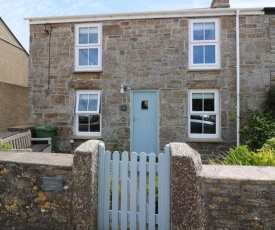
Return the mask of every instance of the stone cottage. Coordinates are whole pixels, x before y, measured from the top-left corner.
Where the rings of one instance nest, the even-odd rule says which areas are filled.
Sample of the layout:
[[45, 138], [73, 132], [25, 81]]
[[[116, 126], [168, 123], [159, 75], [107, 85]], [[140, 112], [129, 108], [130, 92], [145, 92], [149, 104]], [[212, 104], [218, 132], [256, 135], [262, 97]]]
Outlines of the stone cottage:
[[29, 119], [28, 115], [29, 109], [28, 96], [29, 92], [28, 83], [28, 66], [29, 56], [27, 52], [14, 35], [4, 21], [0, 17], [0, 132], [6, 131], [8, 127], [18, 125], [25, 125]]
[[30, 120], [38, 124], [58, 126], [56, 151], [71, 149], [70, 143], [74, 142], [75, 146], [88, 139], [100, 139], [106, 142], [108, 150], [120, 150], [153, 152], [158, 153], [168, 142], [186, 142], [200, 153], [203, 157], [217, 154], [239, 143], [240, 116], [248, 108], [257, 108], [264, 99], [266, 87], [275, 79], [275, 8], [231, 9], [227, 0], [213, 1], [210, 8], [186, 10], [75, 16], [28, 18], [30, 25], [30, 63], [29, 67], [30, 103]]

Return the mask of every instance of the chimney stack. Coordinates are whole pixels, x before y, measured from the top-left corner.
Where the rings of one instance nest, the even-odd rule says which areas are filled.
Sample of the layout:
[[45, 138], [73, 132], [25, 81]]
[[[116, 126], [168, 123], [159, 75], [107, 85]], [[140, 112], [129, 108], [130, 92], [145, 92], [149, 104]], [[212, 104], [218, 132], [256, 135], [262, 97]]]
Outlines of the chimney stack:
[[229, 0], [213, 0], [211, 4], [211, 8], [228, 8], [230, 7]]

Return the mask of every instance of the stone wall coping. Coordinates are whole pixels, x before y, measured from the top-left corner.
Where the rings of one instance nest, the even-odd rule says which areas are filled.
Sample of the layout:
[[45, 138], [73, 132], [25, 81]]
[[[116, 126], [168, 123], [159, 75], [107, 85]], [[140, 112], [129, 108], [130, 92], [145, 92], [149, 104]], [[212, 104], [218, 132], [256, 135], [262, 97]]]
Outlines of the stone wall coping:
[[68, 167], [72, 167], [73, 165], [73, 154], [67, 154], [53, 153], [23, 152], [16, 152], [9, 151], [5, 152], [0, 152], [0, 161], [3, 162], [23, 163], [28, 164], [44, 165], [55, 166]]
[[28, 124], [30, 125], [21, 125], [9, 127], [9, 129], [32, 129], [37, 126], [33, 124]]
[[202, 170], [200, 173], [200, 177], [206, 180], [209, 179], [218, 179], [223, 180], [221, 179], [234, 180], [242, 180], [263, 181], [273, 181], [274, 184], [275, 176], [275, 167], [269, 166], [234, 166], [212, 165], [202, 165]]

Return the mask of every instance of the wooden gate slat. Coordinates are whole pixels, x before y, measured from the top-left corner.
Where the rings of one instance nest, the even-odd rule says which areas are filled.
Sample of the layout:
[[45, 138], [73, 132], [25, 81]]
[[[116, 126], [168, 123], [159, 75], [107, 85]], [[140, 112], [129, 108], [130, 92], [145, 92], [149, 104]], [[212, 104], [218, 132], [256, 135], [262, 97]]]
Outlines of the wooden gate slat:
[[136, 226], [137, 214], [136, 215], [137, 209], [137, 153], [133, 152], [131, 153], [130, 174], [130, 229], [132, 230], [136, 230]]
[[156, 155], [152, 153], [149, 156], [149, 208], [148, 212], [149, 216], [149, 226], [148, 224], [149, 230], [155, 230], [155, 213], [156, 207], [155, 209], [156, 199]]
[[140, 155], [140, 163], [139, 182], [139, 228], [142, 229], [146, 229], [146, 213], [147, 215], [146, 208], [146, 168], [146, 160], [147, 156], [146, 153], [142, 152]]
[[112, 230], [117, 230], [118, 228], [118, 217], [119, 205], [118, 207], [119, 201], [118, 203], [119, 199], [119, 152], [115, 152], [113, 153], [112, 168]]
[[121, 175], [121, 230], [127, 230], [128, 221], [127, 214], [128, 195], [128, 154], [127, 152], [123, 152], [122, 154]]
[[104, 228], [102, 229], [109, 229], [109, 221], [110, 217], [109, 213], [110, 207], [110, 164], [111, 154], [108, 150], [106, 153], [105, 151], [104, 162], [104, 208], [103, 206], [104, 212], [104, 218], [103, 223], [104, 221]]

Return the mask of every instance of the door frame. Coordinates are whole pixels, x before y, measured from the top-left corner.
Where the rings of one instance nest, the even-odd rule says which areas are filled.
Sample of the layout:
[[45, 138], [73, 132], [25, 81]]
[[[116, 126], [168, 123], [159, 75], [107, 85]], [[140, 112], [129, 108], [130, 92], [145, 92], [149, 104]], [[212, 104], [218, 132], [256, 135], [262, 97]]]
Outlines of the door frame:
[[[156, 101], [157, 105], [157, 115], [158, 115], [156, 119], [157, 119], [157, 127], [156, 132], [157, 151], [158, 152], [154, 153], [158, 155], [160, 150], [159, 147], [159, 128], [160, 130], [159, 121], [160, 120], [159, 117], [160, 113], [159, 112], [159, 90], [131, 90], [130, 103], [130, 107], [131, 111], [130, 116], [130, 151], [133, 152], [133, 114], [134, 110], [133, 105], [133, 96], [135, 92], [152, 92], [156, 93], [156, 97], [157, 97]], [[145, 153], [148, 154], [150, 153]]]

